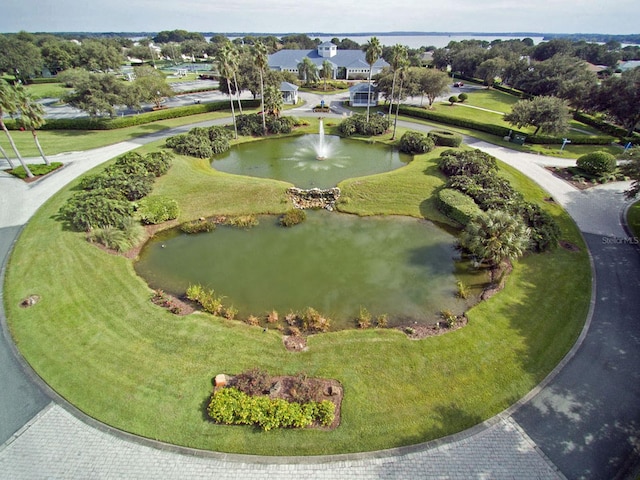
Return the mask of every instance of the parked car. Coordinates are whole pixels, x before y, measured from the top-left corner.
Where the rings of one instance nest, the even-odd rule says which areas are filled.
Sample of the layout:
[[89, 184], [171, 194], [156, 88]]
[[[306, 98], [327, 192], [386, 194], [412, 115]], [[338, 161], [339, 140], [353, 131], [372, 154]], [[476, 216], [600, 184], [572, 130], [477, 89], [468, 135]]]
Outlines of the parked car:
[[463, 87], [464, 85], [464, 83], [462, 82], [456, 82], [452, 85], [455, 87]]

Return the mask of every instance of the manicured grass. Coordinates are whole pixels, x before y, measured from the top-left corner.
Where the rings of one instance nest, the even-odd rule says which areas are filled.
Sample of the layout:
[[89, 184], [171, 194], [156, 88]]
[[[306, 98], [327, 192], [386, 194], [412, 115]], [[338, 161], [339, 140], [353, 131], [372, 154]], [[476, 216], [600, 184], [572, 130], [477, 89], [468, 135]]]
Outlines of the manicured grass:
[[[43, 149], [48, 156], [71, 151], [83, 151], [133, 139], [144, 135], [184, 125], [228, 117], [231, 112], [223, 111], [214, 112], [160, 121], [138, 126], [111, 130], [44, 130], [38, 131], [38, 138]], [[29, 131], [10, 131], [11, 135], [23, 157], [36, 157], [40, 155]], [[5, 138], [0, 139], [1, 144], [10, 157], [15, 158], [14, 154]], [[251, 110], [244, 113], [252, 113], [258, 110]]]
[[68, 89], [61, 83], [47, 83], [43, 84], [30, 84], [25, 87], [28, 93], [36, 100], [44, 98], [60, 98], [64, 95], [70, 91], [70, 89]]
[[636, 238], [640, 239], [640, 200], [631, 206], [628, 211], [627, 218], [627, 222], [628, 226], [632, 233]]
[[[129, 432], [177, 444], [220, 451], [276, 455], [309, 455], [374, 450], [426, 441], [464, 429], [494, 415], [524, 395], [552, 369], [572, 345], [582, 328], [590, 299], [590, 268], [585, 246], [572, 220], [556, 205], [544, 205], [561, 223], [564, 237], [580, 247], [579, 253], [560, 249], [541, 255], [531, 255], [517, 262], [504, 291], [469, 311], [469, 325], [458, 331], [414, 342], [397, 330], [343, 331], [309, 337], [307, 352], [286, 352], [280, 334], [199, 313], [179, 318], [150, 303], [151, 290], [135, 274], [132, 263], [123, 257], [113, 256], [87, 243], [83, 234], [67, 231], [54, 219], [59, 208], [73, 192], [73, 183], [45, 204], [24, 229], [7, 266], [4, 301], [11, 331], [21, 352], [39, 374], [63, 396], [91, 416]], [[218, 426], [207, 421], [202, 413], [216, 373], [235, 373], [258, 366], [275, 375], [301, 373], [340, 380], [345, 388], [341, 425], [335, 431], [293, 430], [262, 432], [249, 427]], [[178, 156], [169, 174], [160, 180], [155, 192], [173, 196], [180, 204], [183, 219], [222, 213], [279, 212], [289, 208], [282, 182], [228, 175], [209, 170], [207, 162]], [[370, 214], [378, 203], [385, 212], [435, 217], [431, 196], [443, 178], [425, 179], [434, 171], [434, 155], [423, 155], [409, 166], [376, 177], [345, 182], [351, 211]], [[535, 202], [546, 194], [515, 171], [502, 167], [502, 171]], [[32, 293], [40, 296], [40, 303], [27, 309], [19, 308], [19, 301]]]

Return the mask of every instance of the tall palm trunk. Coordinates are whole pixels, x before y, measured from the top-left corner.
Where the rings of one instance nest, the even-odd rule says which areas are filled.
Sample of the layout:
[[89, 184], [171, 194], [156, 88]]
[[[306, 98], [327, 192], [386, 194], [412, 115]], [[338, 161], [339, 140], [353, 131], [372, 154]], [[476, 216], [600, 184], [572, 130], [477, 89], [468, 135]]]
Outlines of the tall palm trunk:
[[4, 123], [1, 119], [2, 113], [0, 110], [0, 126], [7, 136], [9, 142], [19, 161], [26, 173], [29, 178], [33, 178], [34, 176], [22, 157], [19, 152], [9, 132]]
[[266, 121], [264, 107], [264, 88], [263, 73], [261, 68], [260, 72], [260, 76], [261, 96], [261, 104], [262, 118], [263, 130], [263, 134], [266, 134], [267, 129], [266, 126]]
[[370, 113], [371, 93], [371, 86], [372, 70], [372, 66], [370, 66], [368, 80], [368, 92], [367, 105], [366, 120], [368, 124], [370, 117]]
[[231, 86], [229, 78], [226, 79], [230, 98], [230, 103], [232, 112], [232, 116], [234, 129], [234, 138], [237, 139], [238, 137], [237, 126], [236, 122], [234, 106], [233, 101], [233, 96], [231, 93]]
[[0, 153], [2, 154], [9, 164], [11, 169], [14, 169], [15, 167], [12, 161], [9, 157], [4, 149], [0, 145]]
[[398, 100], [396, 104], [396, 109], [394, 123], [393, 134], [391, 140], [395, 140], [399, 110], [400, 99], [402, 95], [403, 81], [404, 80], [403, 75], [401, 75], [400, 80], [399, 92], [398, 96]]
[[237, 76], [236, 72], [234, 70], [234, 82], [236, 91], [238, 107], [240, 112], [240, 115], [243, 115], [243, 113], [240, 95], [240, 90], [238, 89]]
[[43, 151], [43, 150], [39, 142], [37, 135], [36, 130], [32, 128], [31, 130], [32, 136], [33, 134], [34, 141], [38, 149], [38, 150], [46, 165], [50, 166], [50, 162]]
[[394, 70], [392, 85], [392, 89], [391, 94], [388, 115], [391, 116], [392, 112], [393, 104], [394, 100], [395, 84], [396, 84], [397, 70]]

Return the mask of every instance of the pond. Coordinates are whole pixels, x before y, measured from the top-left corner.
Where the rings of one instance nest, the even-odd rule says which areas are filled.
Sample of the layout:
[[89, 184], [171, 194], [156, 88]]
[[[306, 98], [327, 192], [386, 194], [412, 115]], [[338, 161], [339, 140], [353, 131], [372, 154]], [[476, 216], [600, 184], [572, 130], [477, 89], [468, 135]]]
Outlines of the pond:
[[[332, 320], [332, 329], [353, 328], [360, 308], [364, 306], [374, 317], [387, 314], [389, 326], [437, 322], [441, 310], [449, 310], [459, 315], [475, 302], [486, 282], [486, 276], [459, 259], [453, 236], [429, 222], [407, 217], [360, 217], [323, 211], [309, 211], [305, 222], [290, 228], [281, 227], [276, 216], [261, 216], [259, 225], [248, 230], [220, 225], [213, 232], [188, 235], [177, 230], [163, 232], [155, 237], [145, 246], [135, 266], [137, 271], [150, 285], [177, 296], [183, 296], [189, 284], [201, 284], [224, 296], [224, 304], [236, 307], [239, 311], [238, 318], [243, 319], [250, 315], [261, 316], [274, 309], [282, 315], [312, 307]], [[473, 299], [464, 300], [456, 297], [458, 280], [470, 287]]]
[[346, 139], [322, 133], [244, 143], [236, 146], [224, 153], [216, 156], [212, 162], [212, 167], [220, 171], [228, 173], [281, 180], [289, 182], [300, 188], [328, 188], [336, 186], [343, 179], [370, 175], [393, 170], [405, 165], [411, 161], [411, 156], [401, 153], [395, 149], [386, 145]]

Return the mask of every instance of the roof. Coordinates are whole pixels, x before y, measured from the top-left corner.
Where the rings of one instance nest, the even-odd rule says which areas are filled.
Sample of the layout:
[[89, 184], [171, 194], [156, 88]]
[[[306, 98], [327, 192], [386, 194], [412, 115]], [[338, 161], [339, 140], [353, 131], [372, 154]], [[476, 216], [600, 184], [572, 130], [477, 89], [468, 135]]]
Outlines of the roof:
[[282, 81], [280, 85], [280, 91], [284, 92], [287, 91], [291, 91], [295, 92], [300, 88], [296, 85], [286, 82]]
[[[363, 83], [358, 83], [349, 88], [349, 92], [352, 93], [361, 93], [368, 92], [369, 90], [369, 83], [367, 82], [361, 82]], [[371, 87], [371, 91], [376, 91], [376, 87], [372, 84]]]
[[637, 67], [640, 67], [640, 61], [638, 60], [630, 60], [632, 61], [627, 61], [619, 65], [619, 68], [623, 71], [631, 70]]
[[320, 48], [320, 46], [325, 47], [329, 46], [338, 47], [335, 44], [329, 41], [325, 41], [318, 45]]
[[[360, 50], [337, 50], [336, 54], [330, 58], [324, 58], [318, 54], [317, 49], [307, 50], [295, 50], [283, 49], [269, 56], [268, 63], [270, 68], [293, 69], [297, 69], [299, 64], [303, 61], [304, 57], [308, 58], [320, 69], [325, 59], [337, 67], [345, 67], [351, 69], [368, 69], [369, 65], [365, 59], [365, 53]], [[373, 65], [374, 68], [382, 68], [389, 65], [384, 59], [380, 58]]]

